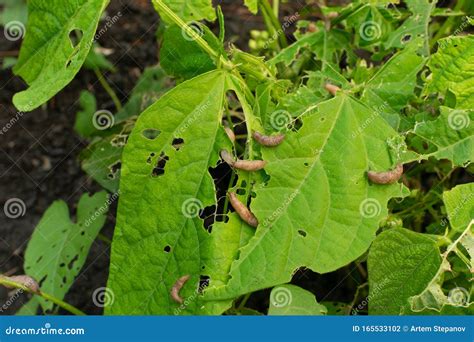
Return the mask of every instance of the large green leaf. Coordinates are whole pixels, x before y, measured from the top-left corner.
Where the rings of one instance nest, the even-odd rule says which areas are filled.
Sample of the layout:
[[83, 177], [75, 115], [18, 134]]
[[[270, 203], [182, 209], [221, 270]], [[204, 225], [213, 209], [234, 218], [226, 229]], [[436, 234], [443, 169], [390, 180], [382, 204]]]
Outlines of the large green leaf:
[[440, 107], [440, 115], [435, 121], [427, 121], [419, 123], [415, 126], [414, 133], [423, 139], [435, 151], [423, 156], [425, 158], [433, 156], [438, 159], [447, 159], [452, 161], [455, 166], [461, 166], [474, 161], [474, 111], [452, 109], [445, 107]]
[[411, 44], [405, 49], [395, 55], [366, 83], [361, 100], [366, 104], [381, 114], [394, 128], [398, 128], [400, 117], [399, 113], [408, 103], [408, 101], [415, 97], [413, 93], [415, 88], [418, 74], [425, 64], [426, 59], [417, 53], [419, 46], [419, 39]]
[[[198, 213], [204, 208], [216, 204], [216, 196], [213, 181], [208, 169], [219, 161], [219, 150], [230, 145], [221, 124], [226, 90], [227, 73], [219, 71], [213, 71], [181, 84], [165, 95], [140, 116], [126, 146], [123, 156], [121, 191], [116, 230], [112, 250], [109, 285], [114, 292], [116, 300], [106, 311], [110, 314], [195, 314], [220, 313], [228, 307], [228, 303], [202, 303], [198, 291], [200, 275], [210, 276], [211, 284], [215, 278], [224, 281], [223, 274], [216, 275], [215, 267], [211, 265], [206, 270], [206, 262], [209, 258], [209, 247], [215, 243], [207, 241], [215, 236], [207, 232]], [[182, 297], [187, 299], [187, 305], [182, 308], [170, 298], [170, 291], [174, 283], [183, 275], [191, 275], [191, 279], [186, 283], [180, 293]], [[226, 229], [234, 229], [236, 236], [240, 236], [241, 224], [233, 218]], [[175, 139], [182, 139], [179, 149], [173, 145]], [[228, 254], [231, 260], [236, 256], [231, 250], [220, 255]], [[217, 223], [216, 232], [222, 231]], [[227, 237], [215, 237], [222, 240]]]
[[474, 35], [468, 35], [466, 36], [454, 36], [439, 40], [439, 49], [432, 57], [428, 64], [432, 72], [430, 83], [428, 82], [427, 91], [436, 91], [445, 94], [448, 89], [456, 95], [456, 108], [471, 110], [474, 108], [474, 77], [472, 77], [474, 70]]
[[371, 247], [368, 259], [369, 283], [369, 313], [376, 315], [397, 315], [411, 311], [408, 302], [409, 298], [423, 292], [441, 267], [441, 257], [435, 239], [401, 228], [395, 228], [379, 235]]
[[[351, 97], [343, 94], [331, 100], [319, 104], [302, 116], [302, 128], [297, 132], [290, 132], [279, 148], [262, 148], [262, 156], [268, 162], [266, 170], [270, 178], [268, 183], [255, 189], [256, 197], [250, 206], [260, 223], [255, 235], [246, 246], [241, 249], [239, 258], [232, 264], [231, 278], [226, 286], [210, 289], [206, 292], [210, 298], [223, 299], [288, 282], [296, 268], [307, 267], [319, 273], [329, 272], [348, 264], [365, 252], [374, 238], [380, 221], [387, 213], [386, 204], [390, 198], [402, 195], [403, 186], [396, 184], [388, 186], [370, 185], [366, 173], [368, 169], [385, 170], [390, 169], [396, 161], [391, 161], [387, 140], [398, 135], [386, 122], [367, 107]], [[364, 123], [371, 116], [373, 120], [367, 128]], [[353, 132], [359, 132], [352, 139]]]
[[310, 292], [294, 285], [281, 285], [272, 289], [270, 296], [270, 304], [268, 312], [269, 315], [282, 315], [286, 316], [293, 315], [323, 315], [327, 313], [327, 310], [325, 306], [318, 303], [314, 295]]
[[[28, 245], [25, 255], [24, 267], [27, 274], [41, 283], [41, 290], [61, 299], [65, 296], [85, 262], [90, 248], [95, 239], [105, 222], [109, 205], [106, 192], [101, 192], [90, 197], [86, 194], [81, 197], [78, 205], [76, 223], [72, 222], [67, 204], [62, 201], [54, 202], [47, 210], [36, 228]], [[45, 311], [52, 309], [53, 303], [45, 300], [40, 297], [36, 297], [32, 300], [38, 301]]]
[[[16, 94], [13, 99], [15, 106], [21, 111], [30, 111], [46, 102], [67, 85], [74, 77], [80, 69], [88, 54], [102, 13], [108, 3], [108, 0], [79, 0], [72, 2], [61, 1], [29, 0], [28, 5], [28, 18], [27, 31], [22, 46], [18, 62], [14, 69], [15, 73], [23, 78], [29, 85], [28, 89]], [[80, 39], [79, 43], [74, 41]]]

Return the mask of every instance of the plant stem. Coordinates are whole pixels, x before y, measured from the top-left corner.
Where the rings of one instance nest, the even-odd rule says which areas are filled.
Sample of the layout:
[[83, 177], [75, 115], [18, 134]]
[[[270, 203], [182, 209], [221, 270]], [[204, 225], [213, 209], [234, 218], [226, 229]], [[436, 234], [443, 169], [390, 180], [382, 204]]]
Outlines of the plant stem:
[[280, 1], [278, 0], [273, 0], [273, 6], [274, 14], [276, 18], [279, 18], [280, 10]]
[[278, 37], [280, 48], [284, 48], [288, 46], [288, 41], [287, 41], [285, 33], [282, 28], [278, 18], [273, 11], [273, 10], [268, 1], [269, 0], [259, 0], [259, 4], [261, 9], [264, 16], [268, 21], [267, 25], [274, 35]]
[[251, 293], [249, 293], [245, 295], [244, 296], [240, 303], [239, 304], [238, 309], [240, 309], [244, 308], [247, 302], [251, 295]]
[[94, 72], [102, 86], [109, 95], [114, 103], [115, 106], [118, 111], [122, 110], [122, 105], [115, 92], [109, 84], [102, 73], [99, 68], [94, 68]]
[[5, 277], [0, 276], [0, 284], [10, 288], [15, 288], [20, 290], [26, 292], [36, 295], [38, 295], [47, 300], [57, 305], [67, 311], [75, 315], [86, 315], [85, 313], [71, 305], [49, 294], [42, 292], [43, 291], [37, 292], [33, 291], [28, 287], [20, 283], [15, 282]]
[[[445, 33], [450, 31], [453, 24], [456, 19], [457, 18], [453, 16], [449, 16], [445, 21], [441, 27], [433, 38], [431, 42], [431, 48], [433, 48], [435, 43], [441, 38], [447, 34]], [[457, 11], [461, 10], [464, 6], [465, 0], [458, 0], [455, 7], [452, 11]]]

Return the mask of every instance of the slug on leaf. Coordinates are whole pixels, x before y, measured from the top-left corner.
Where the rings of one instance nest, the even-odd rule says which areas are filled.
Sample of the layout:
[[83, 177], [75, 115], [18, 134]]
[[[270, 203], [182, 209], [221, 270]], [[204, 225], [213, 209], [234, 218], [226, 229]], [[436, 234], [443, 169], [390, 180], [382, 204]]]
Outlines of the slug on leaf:
[[171, 290], [170, 294], [172, 299], [176, 302], [182, 305], [184, 301], [182, 297], [180, 297], [179, 293], [181, 289], [184, 285], [190, 278], [192, 276], [188, 275], [186, 275], [179, 278], [172, 287]]
[[254, 214], [241, 202], [239, 200], [236, 193], [228, 193], [229, 200], [232, 206], [240, 217], [244, 221], [251, 226], [255, 228], [259, 225], [258, 221]]
[[403, 168], [403, 163], [402, 165], [401, 163], [397, 165], [395, 169], [390, 171], [384, 172], [379, 172], [369, 171], [368, 173], [368, 177], [371, 182], [377, 184], [391, 184], [395, 183], [402, 177], [404, 169]]
[[220, 153], [222, 159], [229, 165], [234, 168], [246, 171], [257, 171], [262, 169], [267, 165], [266, 161], [260, 160], [234, 160], [233, 156], [226, 150], [222, 150]]
[[253, 134], [253, 138], [260, 144], [264, 146], [270, 147], [274, 147], [280, 145], [283, 141], [285, 139], [285, 135], [284, 134], [280, 134], [269, 136], [264, 135], [259, 132], [255, 131]]
[[341, 90], [341, 88], [335, 85], [328, 83], [325, 84], [325, 88], [331, 95], [335, 96], [337, 92]]

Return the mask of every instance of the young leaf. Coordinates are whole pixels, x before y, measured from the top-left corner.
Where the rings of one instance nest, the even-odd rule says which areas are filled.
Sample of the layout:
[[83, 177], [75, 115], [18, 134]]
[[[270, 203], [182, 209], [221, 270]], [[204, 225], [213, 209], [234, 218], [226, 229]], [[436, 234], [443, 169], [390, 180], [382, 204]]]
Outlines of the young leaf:
[[448, 215], [450, 226], [457, 231], [463, 231], [474, 217], [474, 183], [470, 183], [457, 186], [451, 190], [443, 192], [443, 201], [445, 204]]
[[[71, 221], [68, 207], [66, 203], [62, 201], [54, 202], [45, 213], [34, 232], [26, 250], [24, 266], [26, 273], [38, 281], [41, 286], [41, 290], [61, 299], [65, 296], [85, 262], [90, 248], [95, 239], [105, 222], [108, 209], [106, 192], [101, 192], [90, 197], [86, 194], [82, 196], [78, 204], [76, 223]], [[53, 309], [53, 303], [41, 298], [37, 298], [44, 311]]]
[[[119, 206], [116, 230], [112, 250], [109, 285], [115, 294], [115, 303], [105, 311], [109, 314], [194, 314], [219, 313], [228, 308], [229, 303], [203, 305], [200, 299], [199, 290], [200, 275], [209, 276], [212, 283], [214, 275], [202, 269], [204, 259], [202, 245], [209, 236], [199, 215], [201, 210], [216, 203], [216, 197], [213, 180], [207, 168], [218, 164], [220, 148], [229, 148], [230, 144], [221, 125], [226, 88], [227, 74], [221, 71], [214, 71], [185, 82], [176, 87], [141, 114], [124, 150], [121, 185], [121, 200]], [[180, 291], [180, 296], [185, 299], [185, 307], [181, 307], [170, 298], [170, 291], [176, 280], [185, 275], [192, 275]], [[182, 143], [180, 147], [173, 146], [175, 139], [179, 139]]]
[[21, 111], [31, 111], [46, 102], [67, 85], [74, 77], [80, 69], [89, 53], [99, 20], [102, 13], [109, 1], [105, 0], [83, 0], [70, 3], [61, 1], [54, 4], [40, 0], [30, 0], [28, 4], [28, 16], [27, 33], [23, 42], [18, 62], [14, 69], [15, 73], [23, 78], [29, 85], [28, 89], [16, 94], [13, 99], [15, 106]]
[[287, 316], [296, 315], [300, 316], [305, 315], [325, 315], [327, 311], [326, 307], [317, 302], [314, 294], [297, 286], [287, 284], [289, 285], [283, 285], [273, 288], [270, 295], [270, 306], [268, 311], [268, 315], [280, 315]]
[[474, 111], [452, 109], [445, 107], [440, 107], [440, 115], [436, 120], [419, 123], [415, 126], [414, 133], [423, 139], [430, 146], [435, 148], [436, 150], [428, 155], [424, 155], [423, 158], [434, 157], [438, 159], [447, 159], [453, 162], [454, 166], [462, 166], [473, 161], [474, 159]]
[[474, 35], [468, 35], [466, 36], [454, 36], [439, 40], [439, 46], [438, 50], [432, 57], [428, 64], [432, 72], [431, 80], [428, 84], [426, 92], [439, 92], [444, 95], [448, 89], [456, 95], [456, 108], [471, 110], [474, 108], [474, 78], [471, 76], [474, 71]]
[[244, 0], [244, 3], [250, 11], [251, 12], [254, 14], [257, 14], [258, 10], [258, 0]]
[[[211, 288], [206, 293], [209, 297], [219, 299], [232, 298], [245, 293], [287, 282], [295, 270], [304, 266], [320, 273], [330, 272], [354, 260], [366, 251], [375, 236], [379, 221], [387, 214], [386, 204], [390, 198], [402, 196], [402, 187], [397, 184], [386, 186], [374, 186], [369, 184], [366, 172], [370, 169], [389, 170], [393, 165], [387, 145], [387, 139], [397, 135], [386, 122], [367, 107], [349, 96], [343, 94], [309, 109], [302, 117], [302, 128], [297, 132], [291, 132], [278, 148], [262, 148], [262, 156], [268, 163], [265, 169], [270, 178], [268, 184], [255, 190], [256, 195], [251, 204], [251, 209], [260, 223], [255, 235], [246, 246], [241, 249], [239, 259], [232, 264], [231, 278], [226, 286], [217, 289]], [[370, 126], [363, 128], [364, 123], [370, 116], [374, 118]]]
[[410, 297], [420, 294], [429, 284], [441, 266], [441, 256], [435, 240], [422, 234], [413, 232], [402, 228], [395, 228], [381, 233], [374, 242], [370, 250], [368, 260], [369, 282], [369, 315], [396, 315], [412, 312], [408, 301]]

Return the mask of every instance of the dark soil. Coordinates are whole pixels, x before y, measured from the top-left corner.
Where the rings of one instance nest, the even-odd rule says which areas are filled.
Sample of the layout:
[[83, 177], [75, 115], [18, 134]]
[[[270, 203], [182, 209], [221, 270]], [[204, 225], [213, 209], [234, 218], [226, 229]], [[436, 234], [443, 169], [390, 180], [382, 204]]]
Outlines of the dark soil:
[[[113, 104], [91, 71], [83, 70], [77, 75], [74, 81], [42, 108], [30, 113], [17, 113], [11, 102], [13, 95], [27, 86], [21, 79], [13, 75], [11, 69], [0, 71], [0, 130], [15, 116], [21, 117], [6, 133], [0, 136], [0, 207], [10, 198], [20, 198], [26, 205], [25, 215], [16, 219], [10, 219], [0, 209], [0, 274], [23, 274], [23, 256], [29, 239], [36, 225], [47, 208], [56, 200], [63, 200], [67, 202], [74, 218], [76, 204], [83, 193], [94, 193], [102, 189], [81, 170], [78, 155], [88, 142], [78, 137], [73, 128], [76, 114], [79, 108], [78, 100], [81, 90], [87, 89], [95, 94], [100, 109], [114, 110]], [[124, 103], [145, 67], [155, 65], [158, 61], [158, 46], [155, 34], [159, 24], [159, 18], [148, 0], [114, 0], [106, 11], [112, 17], [119, 12], [123, 15], [99, 40], [100, 45], [114, 51], [108, 58], [117, 68], [117, 73], [106, 73], [106, 78]], [[101, 314], [103, 310], [92, 303], [92, 294], [95, 289], [106, 285], [111, 245], [98, 239], [92, 246], [88, 259], [65, 300], [88, 314]], [[260, 17], [252, 16], [242, 5], [242, 1], [229, 1], [219, 1], [226, 16], [227, 39], [244, 49], [251, 28], [264, 28]], [[300, 271], [295, 276], [294, 282], [306, 288], [316, 289], [319, 298], [331, 299], [337, 297], [341, 300], [351, 301], [346, 296], [352, 292], [342, 288], [337, 289], [338, 296], [328, 290], [324, 283], [335, 285], [343, 281], [346, 287], [349, 282], [342, 277], [346, 272], [328, 275], [323, 277], [308, 271]], [[268, 290], [253, 295], [249, 302], [251, 307], [264, 311], [268, 304]], [[102, 233], [111, 240], [113, 233], [116, 209], [113, 205], [108, 215], [108, 221]], [[0, 35], [0, 52], [20, 50], [20, 42], [10, 42]], [[29, 299], [25, 295], [12, 304], [3, 314], [12, 314]], [[294, 13], [299, 4], [296, 0], [292, 7], [286, 4], [283, 9], [285, 16]], [[4, 304], [12, 293], [0, 287], [0, 304]]]

